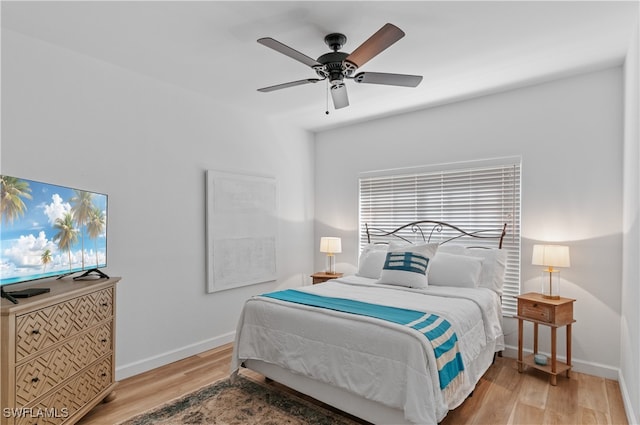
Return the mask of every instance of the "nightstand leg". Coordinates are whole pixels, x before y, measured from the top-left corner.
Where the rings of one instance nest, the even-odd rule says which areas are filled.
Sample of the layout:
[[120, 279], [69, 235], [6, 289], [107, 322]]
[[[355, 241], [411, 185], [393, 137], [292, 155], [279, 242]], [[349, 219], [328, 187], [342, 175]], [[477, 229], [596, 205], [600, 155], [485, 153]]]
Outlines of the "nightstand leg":
[[557, 374], [556, 376], [557, 368], [556, 360], [557, 354], [557, 347], [556, 343], [557, 329], [554, 325], [551, 328], [551, 369], [552, 373], [551, 378], [551, 384], [555, 386], [557, 383]]
[[533, 325], [534, 331], [534, 336], [533, 348], [534, 354], [537, 354], [538, 352], [538, 323], [534, 323]]
[[[572, 364], [572, 340], [571, 336], [572, 332], [572, 325], [571, 323], [566, 326], [566, 344], [567, 360], [567, 364], [570, 368]], [[570, 373], [571, 369], [567, 369], [566, 374], [567, 378], [570, 378]]]
[[523, 372], [523, 321], [522, 319], [518, 319], [518, 370], [519, 372]]

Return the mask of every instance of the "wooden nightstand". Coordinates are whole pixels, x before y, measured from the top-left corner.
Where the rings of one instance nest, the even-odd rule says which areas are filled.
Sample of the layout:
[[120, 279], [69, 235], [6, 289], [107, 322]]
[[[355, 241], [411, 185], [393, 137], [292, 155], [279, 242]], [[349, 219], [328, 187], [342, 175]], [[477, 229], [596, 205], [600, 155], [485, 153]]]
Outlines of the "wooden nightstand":
[[[575, 321], [573, 317], [573, 304], [575, 300], [567, 298], [548, 299], [537, 293], [528, 293], [516, 297], [518, 301], [518, 352], [518, 370], [522, 373], [525, 365], [542, 371], [551, 375], [551, 385], [557, 385], [557, 375], [566, 372], [566, 376], [570, 377], [571, 363], [571, 333], [572, 325]], [[538, 328], [539, 324], [551, 327], [551, 360], [545, 365], [535, 364], [534, 355], [538, 353]], [[525, 320], [533, 323], [534, 331], [534, 343], [533, 348], [534, 354], [523, 357], [523, 324]], [[556, 340], [558, 327], [566, 326], [566, 364], [557, 360], [557, 347]]]
[[343, 273], [337, 273], [333, 274], [325, 272], [318, 272], [311, 275], [312, 279], [313, 279], [312, 284], [316, 284], [325, 282], [331, 279], [335, 279], [343, 276]]

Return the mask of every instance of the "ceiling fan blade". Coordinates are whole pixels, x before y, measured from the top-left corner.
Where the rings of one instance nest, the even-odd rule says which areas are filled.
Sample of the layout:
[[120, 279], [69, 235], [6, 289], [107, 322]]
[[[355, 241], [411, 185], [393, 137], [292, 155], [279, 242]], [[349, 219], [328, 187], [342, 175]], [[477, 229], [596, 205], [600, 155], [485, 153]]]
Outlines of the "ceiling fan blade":
[[393, 24], [387, 23], [349, 55], [345, 60], [353, 64], [358, 68], [362, 66], [371, 59], [380, 53], [403, 37], [404, 37], [405, 33]]
[[349, 102], [348, 97], [346, 86], [345, 84], [336, 84], [338, 85], [331, 86], [330, 90], [335, 109], [340, 109], [349, 106]]
[[310, 67], [319, 66], [323, 66], [314, 59], [270, 37], [257, 39], [257, 42], [265, 46], [273, 49], [302, 63]]
[[324, 80], [320, 79], [302, 79], [304, 80], [299, 80], [281, 84], [276, 85], [262, 88], [258, 89], [258, 91], [263, 92], [269, 92], [290, 87], [302, 85], [310, 83], [316, 83]]
[[370, 72], [360, 72], [352, 78], [358, 83], [362, 83], [377, 84], [398, 86], [415, 87], [419, 85], [423, 78], [422, 76], [401, 74]]

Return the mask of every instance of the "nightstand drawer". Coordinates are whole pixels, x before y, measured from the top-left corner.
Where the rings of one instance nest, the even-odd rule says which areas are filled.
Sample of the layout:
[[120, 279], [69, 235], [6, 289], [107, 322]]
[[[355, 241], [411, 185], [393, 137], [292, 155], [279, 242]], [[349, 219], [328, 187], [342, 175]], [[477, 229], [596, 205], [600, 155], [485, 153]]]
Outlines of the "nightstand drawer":
[[553, 307], [549, 305], [542, 304], [535, 302], [520, 302], [518, 305], [518, 315], [524, 317], [549, 323], [553, 323]]
[[573, 303], [575, 300], [566, 298], [552, 299], [545, 298], [540, 294], [530, 293], [518, 296], [518, 316], [526, 320], [531, 320], [555, 326], [563, 326], [573, 322]]

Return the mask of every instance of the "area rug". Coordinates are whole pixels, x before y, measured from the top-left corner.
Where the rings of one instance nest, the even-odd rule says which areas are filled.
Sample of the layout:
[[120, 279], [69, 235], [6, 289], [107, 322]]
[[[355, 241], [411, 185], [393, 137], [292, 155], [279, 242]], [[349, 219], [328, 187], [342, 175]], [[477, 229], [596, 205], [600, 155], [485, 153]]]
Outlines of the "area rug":
[[355, 425], [360, 423], [323, 407], [310, 402], [277, 387], [277, 385], [258, 382], [239, 375], [233, 385], [228, 378], [203, 388], [157, 409], [140, 415], [121, 423], [121, 425], [256, 425], [279, 425], [283, 424], [298, 425], [308, 424], [321, 425]]

